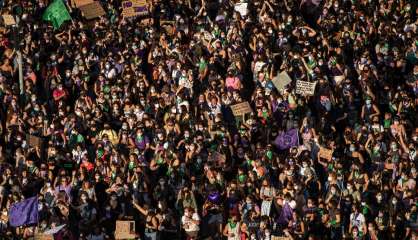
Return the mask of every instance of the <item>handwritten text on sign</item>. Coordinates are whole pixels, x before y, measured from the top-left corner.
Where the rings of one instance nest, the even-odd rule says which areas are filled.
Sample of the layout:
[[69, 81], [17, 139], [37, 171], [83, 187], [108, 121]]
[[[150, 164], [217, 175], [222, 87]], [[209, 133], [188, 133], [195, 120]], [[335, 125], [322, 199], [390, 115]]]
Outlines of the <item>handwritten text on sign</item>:
[[100, 3], [96, 1], [89, 4], [84, 5], [79, 7], [84, 17], [89, 20], [92, 19], [105, 15], [105, 12], [103, 8]]
[[333, 150], [321, 147], [319, 153], [319, 157], [322, 158], [329, 160], [333, 159], [332, 158]]
[[122, 2], [122, 6], [123, 10], [122, 11], [122, 15], [125, 17], [133, 17], [138, 16], [145, 15], [148, 13], [147, 4], [146, 0], [129, 0], [131, 1], [126, 1]]
[[312, 83], [313, 82], [302, 81], [298, 80], [296, 83], [296, 94], [307, 95], [314, 95], [315, 90], [316, 82]]
[[230, 106], [234, 116], [242, 116], [248, 113], [251, 113], [252, 111], [250, 104], [247, 102], [244, 102]]
[[287, 72], [284, 71], [280, 73], [277, 76], [272, 79], [272, 82], [278, 91], [280, 91], [287, 85], [292, 82], [292, 80], [287, 73]]
[[115, 239], [132, 239], [136, 237], [135, 230], [135, 222], [133, 221], [116, 221]]

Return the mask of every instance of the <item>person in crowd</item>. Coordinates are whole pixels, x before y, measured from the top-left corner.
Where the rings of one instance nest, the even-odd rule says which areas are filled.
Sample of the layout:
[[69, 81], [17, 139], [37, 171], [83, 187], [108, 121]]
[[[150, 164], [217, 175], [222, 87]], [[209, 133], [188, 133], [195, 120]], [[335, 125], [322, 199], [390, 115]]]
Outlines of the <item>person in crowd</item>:
[[[103, 9], [99, 16], [90, 18], [79, 5], [87, 1], [49, 0], [42, 1], [4, 0], [0, 2], [1, 16], [11, 15], [16, 23], [10, 24], [5, 17], [0, 29], [0, 239], [24, 239], [63, 225], [58, 235], [64, 239], [114, 239], [118, 221], [135, 221], [134, 235], [140, 239], [198, 239], [269, 240], [277, 236], [295, 240], [316, 239], [336, 240], [417, 239], [418, 221], [417, 169], [418, 159], [418, 78], [417, 3], [411, 0], [372, 0], [368, 1], [320, 0], [177, 0], [148, 0], [141, 8], [122, 1], [96, 1]], [[13, 205], [34, 196], [38, 198], [38, 223], [14, 227], [10, 223]], [[45, 14], [55, 3], [61, 3], [60, 15], [68, 11], [69, 17], [58, 26], [56, 21], [47, 21]]]

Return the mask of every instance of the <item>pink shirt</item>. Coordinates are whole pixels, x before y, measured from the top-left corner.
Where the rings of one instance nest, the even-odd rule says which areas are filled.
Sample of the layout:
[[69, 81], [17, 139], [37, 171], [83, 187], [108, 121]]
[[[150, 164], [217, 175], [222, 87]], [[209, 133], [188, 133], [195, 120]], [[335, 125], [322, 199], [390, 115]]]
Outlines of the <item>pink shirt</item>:
[[226, 80], [226, 86], [227, 88], [231, 88], [235, 90], [239, 90], [240, 88], [240, 81], [238, 77], [227, 77]]

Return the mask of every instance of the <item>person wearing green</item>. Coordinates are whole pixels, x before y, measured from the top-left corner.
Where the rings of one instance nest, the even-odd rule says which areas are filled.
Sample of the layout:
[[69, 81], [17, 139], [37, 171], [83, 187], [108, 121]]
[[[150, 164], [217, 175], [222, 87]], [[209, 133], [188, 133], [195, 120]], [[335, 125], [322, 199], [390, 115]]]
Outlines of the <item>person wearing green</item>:
[[65, 5], [62, 0], [54, 0], [48, 7], [45, 11], [42, 17], [43, 20], [51, 22], [54, 28], [54, 29], [58, 29], [62, 24], [64, 22], [67, 20], [71, 20], [71, 17]]

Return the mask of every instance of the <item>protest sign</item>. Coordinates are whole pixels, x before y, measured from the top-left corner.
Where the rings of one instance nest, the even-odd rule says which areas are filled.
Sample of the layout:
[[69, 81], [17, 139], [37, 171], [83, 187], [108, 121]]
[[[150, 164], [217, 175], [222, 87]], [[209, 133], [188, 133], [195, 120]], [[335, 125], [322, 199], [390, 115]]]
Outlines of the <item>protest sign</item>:
[[320, 147], [319, 156], [321, 158], [328, 159], [326, 160], [331, 160], [332, 158], [333, 150], [322, 147]]
[[100, 3], [101, 2], [92, 2], [92, 3], [81, 6], [79, 8], [81, 11], [84, 17], [89, 20], [92, 19], [105, 15], [105, 12], [103, 8]]
[[250, 104], [246, 101], [247, 102], [244, 102], [230, 106], [230, 107], [232, 111], [234, 116], [242, 116], [248, 113], [251, 113], [252, 111]]
[[275, 77], [272, 80], [273, 85], [275, 86], [278, 91], [280, 91], [287, 85], [292, 81], [287, 72], [284, 71], [280, 73]]
[[130, 1], [126, 1], [122, 2], [122, 16], [126, 18], [139, 16], [146, 15], [148, 12], [147, 4], [146, 0], [128, 0]]
[[283, 236], [273, 236], [272, 235], [271, 240], [291, 240], [291, 238]]
[[131, 239], [136, 238], [135, 229], [135, 221], [116, 221], [115, 239]]
[[[35, 240], [53, 240], [55, 235], [59, 235], [59, 232], [67, 225], [65, 224], [58, 226], [48, 230], [42, 233], [36, 233], [35, 236]], [[57, 236], [55, 237], [59, 238]]]
[[338, 86], [344, 81], [345, 77], [344, 75], [340, 75], [338, 76], [334, 76], [333, 81], [334, 79], [334, 83], [337, 87]]
[[248, 3], [236, 3], [234, 6], [234, 10], [240, 13], [241, 16], [246, 16], [248, 13]]
[[306, 96], [310, 95], [314, 95], [315, 90], [316, 82], [310, 82], [298, 80], [296, 83], [296, 94], [298, 94]]
[[29, 146], [34, 147], [41, 147], [42, 143], [42, 139], [39, 137], [28, 134], [26, 136], [26, 141], [28, 142]]
[[73, 1], [73, 6], [77, 7], [78, 9], [81, 6], [89, 4], [94, 2], [94, 0], [73, 0], [72, 3]]
[[37, 240], [54, 240], [54, 236], [50, 234], [38, 233], [37, 232], [34, 236], [34, 239]]
[[4, 14], [3, 16], [2, 14], [3, 20], [5, 25], [8, 26], [14, 25], [16, 24], [15, 20], [13, 16], [8, 14]]

